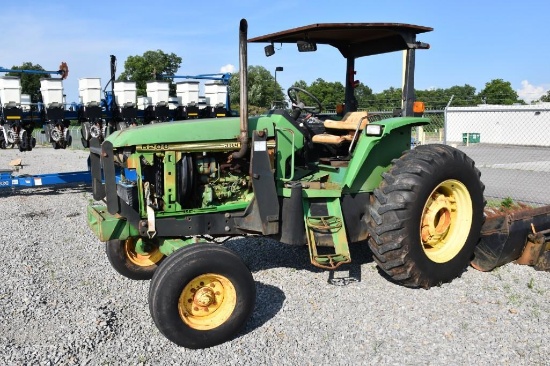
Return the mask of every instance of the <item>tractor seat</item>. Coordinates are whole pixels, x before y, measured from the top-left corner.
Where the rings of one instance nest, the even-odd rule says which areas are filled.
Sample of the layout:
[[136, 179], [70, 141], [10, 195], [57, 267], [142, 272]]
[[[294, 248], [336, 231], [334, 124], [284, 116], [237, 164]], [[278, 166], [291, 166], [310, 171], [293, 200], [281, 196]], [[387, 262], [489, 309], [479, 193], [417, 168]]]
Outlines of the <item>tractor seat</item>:
[[324, 126], [326, 130], [338, 130], [333, 133], [335, 134], [324, 132], [326, 133], [318, 134], [312, 136], [312, 142], [322, 144], [339, 145], [345, 142], [352, 142], [354, 134], [359, 125], [359, 130], [363, 130], [368, 123], [367, 114], [366, 110], [361, 112], [349, 112], [345, 114], [341, 121], [333, 120], [324, 120]]
[[340, 121], [328, 119], [324, 121], [324, 126], [328, 129], [351, 130], [355, 131], [359, 123], [361, 124], [359, 129], [362, 130], [368, 124], [367, 115], [368, 115], [367, 111], [363, 111], [359, 112], [347, 112], [344, 116]]
[[353, 137], [353, 134], [337, 135], [326, 133], [321, 133], [323, 134], [318, 134], [313, 136], [312, 138], [312, 142], [316, 143], [334, 145], [339, 145], [344, 142], [347, 141], [352, 141]]

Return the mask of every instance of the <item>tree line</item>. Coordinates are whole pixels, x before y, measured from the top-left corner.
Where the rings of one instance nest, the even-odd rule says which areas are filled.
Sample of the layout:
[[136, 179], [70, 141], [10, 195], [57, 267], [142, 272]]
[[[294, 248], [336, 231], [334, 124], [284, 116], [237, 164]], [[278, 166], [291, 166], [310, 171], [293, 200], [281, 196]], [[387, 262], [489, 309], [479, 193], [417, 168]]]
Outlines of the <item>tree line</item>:
[[[480, 104], [526, 104], [513, 89], [510, 83], [498, 78], [487, 83], [484, 89], [477, 93], [476, 88], [470, 85], [456, 86], [444, 89], [416, 90], [417, 99], [424, 101], [427, 109], [443, 109], [452, 100], [452, 106], [470, 106]], [[146, 82], [161, 75], [167, 80], [174, 81], [169, 77], [174, 75], [181, 65], [182, 59], [174, 54], [166, 54], [161, 50], [145, 52], [142, 56], [129, 56], [124, 64], [124, 71], [119, 75], [118, 80], [131, 80], [136, 81], [138, 95], [145, 95]], [[250, 65], [248, 69], [248, 98], [250, 109], [256, 113], [271, 107], [275, 103], [280, 103], [286, 101], [285, 93], [271, 72], [262, 66]], [[374, 93], [372, 89], [363, 83], [358, 83], [355, 88], [355, 95], [357, 99], [359, 108], [364, 108], [372, 110], [390, 110], [400, 105], [402, 93], [400, 87], [391, 87], [379, 93]], [[332, 82], [319, 78], [309, 84], [302, 80], [297, 81], [292, 85], [305, 89], [317, 97], [325, 109], [335, 109], [337, 104], [344, 102], [345, 86], [340, 82]], [[240, 101], [240, 89], [238, 72], [231, 76], [229, 87], [232, 109], [237, 109]], [[171, 81], [171, 92], [175, 95], [175, 84]], [[313, 103], [304, 96], [306, 104]]]
[[[527, 104], [524, 100], [520, 99], [516, 91], [512, 88], [511, 83], [500, 79], [495, 79], [486, 83], [484, 88], [480, 92], [476, 92], [476, 88], [470, 85], [456, 86], [424, 90], [416, 90], [416, 99], [425, 102], [426, 109], [444, 109], [450, 102], [452, 106], [472, 106], [480, 104], [500, 104], [504, 105], [521, 104]], [[250, 105], [268, 109], [273, 100], [283, 100], [284, 96], [281, 87], [268, 70], [261, 66], [248, 66], [248, 99]], [[358, 83], [355, 88], [355, 94], [359, 107], [375, 111], [388, 111], [401, 105], [402, 92], [399, 87], [391, 87], [375, 94], [370, 87], [362, 83]], [[293, 85], [308, 91], [317, 97], [326, 110], [335, 109], [337, 104], [344, 102], [345, 88], [341, 82], [332, 82], [319, 78], [309, 84], [302, 80], [296, 81]], [[239, 105], [239, 81], [238, 74], [233, 74], [230, 84], [230, 91], [233, 105]], [[550, 93], [541, 98], [540, 101], [550, 101]], [[305, 104], [312, 103], [305, 96]]]

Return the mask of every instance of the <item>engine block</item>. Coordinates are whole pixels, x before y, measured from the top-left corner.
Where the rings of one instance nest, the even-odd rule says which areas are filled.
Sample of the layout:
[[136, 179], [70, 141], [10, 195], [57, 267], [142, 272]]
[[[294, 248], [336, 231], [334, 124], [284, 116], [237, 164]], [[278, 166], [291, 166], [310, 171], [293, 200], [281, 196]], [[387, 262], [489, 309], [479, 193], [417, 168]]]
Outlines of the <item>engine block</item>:
[[[118, 164], [127, 169], [136, 170], [135, 181], [122, 178], [118, 186], [119, 196], [144, 216], [149, 206], [160, 214], [164, 213], [172, 215], [197, 210], [202, 212], [207, 209], [233, 203], [239, 203], [250, 201], [252, 194], [251, 182], [246, 169], [248, 162], [243, 160], [231, 161], [229, 153], [221, 152], [184, 153], [180, 151], [134, 152], [123, 151], [116, 155]], [[133, 194], [127, 191], [134, 190]]]

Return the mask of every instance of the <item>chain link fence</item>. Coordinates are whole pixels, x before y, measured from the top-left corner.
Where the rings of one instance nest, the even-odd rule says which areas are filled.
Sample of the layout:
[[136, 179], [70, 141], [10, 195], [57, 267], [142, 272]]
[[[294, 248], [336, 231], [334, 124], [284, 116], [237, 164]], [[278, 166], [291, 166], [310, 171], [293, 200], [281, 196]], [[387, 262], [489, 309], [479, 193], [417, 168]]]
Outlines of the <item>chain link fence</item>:
[[[457, 147], [467, 153], [476, 163], [482, 174], [482, 180], [486, 186], [485, 197], [499, 199], [510, 198], [516, 201], [536, 206], [550, 204], [550, 196], [545, 186], [550, 179], [550, 104], [544, 103], [533, 105], [513, 105], [509, 106], [483, 105], [472, 107], [448, 107], [444, 112], [444, 142]], [[433, 141], [426, 135], [426, 142]]]

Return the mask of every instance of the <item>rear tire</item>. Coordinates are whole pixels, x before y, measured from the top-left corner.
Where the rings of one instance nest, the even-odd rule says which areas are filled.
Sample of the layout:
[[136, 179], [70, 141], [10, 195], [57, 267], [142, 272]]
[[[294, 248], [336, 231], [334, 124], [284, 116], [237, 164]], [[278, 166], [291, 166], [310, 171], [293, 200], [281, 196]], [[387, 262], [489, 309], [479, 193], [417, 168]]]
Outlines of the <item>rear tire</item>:
[[129, 238], [125, 240], [111, 240], [106, 243], [106, 252], [109, 262], [116, 271], [123, 276], [133, 280], [148, 280], [152, 278], [160, 263], [165, 257], [156, 247], [147, 255], [138, 254], [135, 250], [136, 238]]
[[369, 229], [369, 246], [379, 267], [395, 281], [409, 287], [429, 287], [450, 281], [460, 276], [471, 260], [475, 246], [480, 237], [485, 201], [483, 196], [484, 186], [480, 180], [480, 173], [472, 160], [459, 150], [445, 145], [423, 145], [404, 153], [387, 173], [383, 173], [383, 181], [371, 197]]
[[245, 324], [254, 310], [256, 290], [253, 278], [249, 270], [239, 256], [225, 247], [215, 244], [198, 243], [187, 246], [176, 251], [166, 259], [155, 274], [150, 284], [149, 295], [149, 304], [151, 316], [160, 332], [171, 341], [178, 345], [194, 349], [211, 347], [232, 339]]

